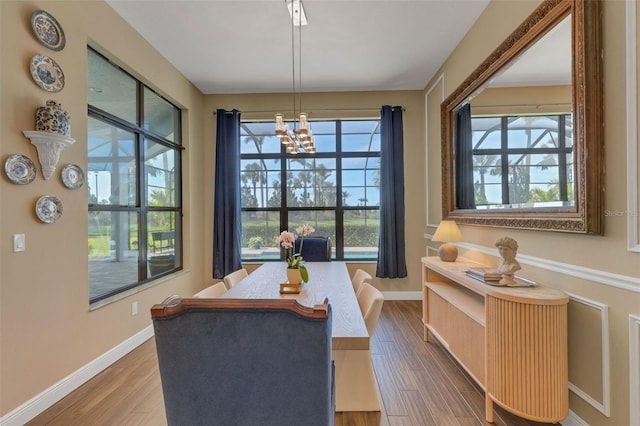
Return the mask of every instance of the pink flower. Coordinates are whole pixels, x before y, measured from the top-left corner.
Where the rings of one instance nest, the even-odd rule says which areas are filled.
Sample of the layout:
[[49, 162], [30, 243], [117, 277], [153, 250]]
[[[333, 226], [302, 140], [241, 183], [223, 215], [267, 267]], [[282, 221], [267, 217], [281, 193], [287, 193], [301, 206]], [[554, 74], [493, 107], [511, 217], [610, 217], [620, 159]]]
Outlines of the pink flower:
[[295, 241], [297, 237], [292, 233], [285, 230], [276, 238], [276, 242], [280, 244], [283, 248], [287, 249], [291, 249], [294, 245]]
[[308, 224], [303, 225], [303, 226], [296, 228], [297, 235], [286, 230], [282, 231], [280, 235], [276, 238], [276, 242], [282, 246], [286, 250], [287, 256], [286, 260], [289, 269], [300, 269], [301, 274], [304, 282], [308, 282], [308, 273], [302, 256], [298, 253], [294, 253], [295, 242], [299, 235], [301, 240], [299, 249], [302, 253], [302, 246], [304, 241], [304, 237], [309, 235], [315, 231], [314, 227]]
[[314, 227], [308, 224], [303, 225], [303, 226], [296, 228], [296, 231], [299, 236], [304, 237], [309, 235], [315, 231]]

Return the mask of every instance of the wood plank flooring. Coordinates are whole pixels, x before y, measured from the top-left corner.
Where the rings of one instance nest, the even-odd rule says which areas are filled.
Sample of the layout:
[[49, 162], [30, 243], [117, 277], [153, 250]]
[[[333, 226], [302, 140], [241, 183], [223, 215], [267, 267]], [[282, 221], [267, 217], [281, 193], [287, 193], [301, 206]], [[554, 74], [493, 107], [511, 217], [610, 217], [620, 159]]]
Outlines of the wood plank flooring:
[[[422, 338], [421, 301], [386, 301], [372, 342], [372, 358], [381, 398], [382, 412], [348, 412], [336, 414], [335, 426], [464, 426], [489, 424], [484, 421], [484, 394], [469, 378], [439, 344], [432, 340], [424, 342]], [[154, 340], [150, 339], [139, 347], [31, 421], [27, 425], [94, 426], [164, 426], [166, 422]], [[496, 406], [495, 411], [495, 424], [500, 426], [511, 425], [519, 426], [540, 425], [514, 416]], [[259, 425], [237, 425], [242, 426], [263, 426]]]

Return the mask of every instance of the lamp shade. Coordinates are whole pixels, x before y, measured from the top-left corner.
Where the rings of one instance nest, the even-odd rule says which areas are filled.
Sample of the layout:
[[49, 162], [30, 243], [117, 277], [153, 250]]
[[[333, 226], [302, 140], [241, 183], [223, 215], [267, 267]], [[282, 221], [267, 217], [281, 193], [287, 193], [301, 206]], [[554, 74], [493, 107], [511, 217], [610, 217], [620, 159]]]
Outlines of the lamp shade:
[[455, 221], [449, 220], [443, 220], [438, 226], [432, 238], [432, 241], [437, 242], [457, 242], [464, 241], [461, 233]]
[[455, 221], [442, 220], [432, 238], [432, 241], [437, 242], [445, 242], [439, 248], [438, 253], [441, 260], [447, 262], [453, 262], [457, 259], [458, 251], [456, 247], [448, 242], [456, 242], [463, 241], [462, 235]]

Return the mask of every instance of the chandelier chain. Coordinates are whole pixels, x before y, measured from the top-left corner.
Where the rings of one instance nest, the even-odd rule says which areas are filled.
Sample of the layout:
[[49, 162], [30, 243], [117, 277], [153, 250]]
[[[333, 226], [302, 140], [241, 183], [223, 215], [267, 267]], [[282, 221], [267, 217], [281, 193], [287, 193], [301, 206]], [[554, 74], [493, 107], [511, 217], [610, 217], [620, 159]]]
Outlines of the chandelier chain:
[[[286, 146], [287, 152], [294, 154], [301, 152], [309, 153], [311, 154], [315, 153], [315, 146], [311, 130], [307, 120], [307, 114], [302, 111], [302, 46], [303, 6], [301, 0], [286, 0], [288, 7], [290, 6], [291, 20], [291, 45], [292, 57], [291, 61], [292, 73], [292, 94], [294, 118], [292, 124], [292, 129], [285, 123], [283, 114], [279, 113], [275, 115], [276, 121], [276, 134], [281, 140], [282, 144]], [[296, 86], [296, 40], [295, 27], [298, 26], [298, 65], [297, 69], [298, 73], [298, 80]], [[296, 115], [300, 118], [295, 119]]]

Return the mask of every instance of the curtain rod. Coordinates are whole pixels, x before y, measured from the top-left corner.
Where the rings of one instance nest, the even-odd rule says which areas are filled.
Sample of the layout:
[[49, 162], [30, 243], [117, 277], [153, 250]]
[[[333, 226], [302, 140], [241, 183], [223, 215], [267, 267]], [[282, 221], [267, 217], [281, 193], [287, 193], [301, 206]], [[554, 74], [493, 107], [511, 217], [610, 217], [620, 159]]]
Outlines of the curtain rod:
[[[381, 107], [377, 107], [375, 108], [328, 108], [312, 109], [307, 113], [312, 115], [313, 111], [319, 112], [336, 111], [373, 111], [380, 112]], [[272, 113], [274, 114], [279, 112], [284, 113], [292, 113], [298, 111], [290, 110], [238, 110], [242, 113]], [[212, 115], [216, 115], [217, 112], [214, 110]], [[404, 106], [401, 107], [404, 112], [406, 110]]]

